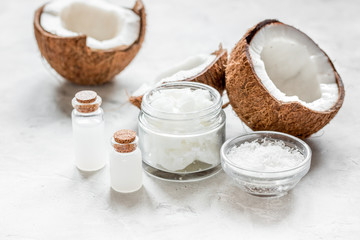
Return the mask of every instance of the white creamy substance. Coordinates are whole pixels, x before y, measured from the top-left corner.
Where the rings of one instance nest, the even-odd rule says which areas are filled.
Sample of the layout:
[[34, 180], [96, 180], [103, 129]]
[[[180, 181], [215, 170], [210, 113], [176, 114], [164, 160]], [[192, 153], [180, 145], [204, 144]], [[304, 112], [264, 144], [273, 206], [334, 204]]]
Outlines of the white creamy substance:
[[86, 171], [95, 171], [102, 168], [105, 164], [108, 156], [105, 144], [105, 137], [104, 122], [97, 119], [87, 119], [85, 118], [80, 121], [73, 120], [73, 131], [75, 154], [75, 163], [77, 167], [81, 170]]
[[159, 166], [168, 171], [175, 171], [188, 172], [206, 169], [219, 164], [220, 160], [219, 156], [219, 152], [224, 136], [222, 127], [211, 129], [209, 120], [202, 120], [196, 116], [188, 120], [177, 120], [177, 114], [195, 113], [209, 107], [213, 104], [210, 93], [206, 90], [199, 89], [194, 91], [187, 87], [182, 89], [165, 89], [154, 93], [151, 98], [151, 106], [155, 109], [162, 112], [171, 113], [171, 119], [157, 119], [149, 121], [152, 126], [151, 130], [145, 128], [141, 141], [144, 158], [149, 164]]
[[255, 71], [264, 86], [270, 94], [282, 102], [298, 102], [311, 109], [317, 111], [326, 111], [333, 107], [339, 97], [339, 92], [333, 68], [326, 55], [313, 41], [304, 34], [289, 26], [278, 24], [274, 25], [270, 24], [260, 29], [251, 41], [249, 51]]
[[129, 153], [122, 153], [116, 152], [113, 148], [110, 154], [110, 174], [111, 186], [114, 190], [118, 192], [127, 193], [136, 191], [141, 188], [142, 184], [142, 158], [140, 150], [138, 148], [134, 151]]
[[185, 80], [190, 79], [204, 71], [216, 58], [216, 55], [210, 54], [200, 54], [195, 56], [189, 57], [183, 61], [176, 64], [165, 70], [152, 80], [148, 82], [143, 83], [136, 91], [131, 94], [134, 96], [140, 96], [144, 94], [149, 90], [156, 86], [159, 86], [166, 83]]
[[212, 105], [212, 102], [210, 94], [208, 91], [200, 89], [194, 90], [194, 91], [188, 88], [182, 89], [169, 89], [156, 92], [152, 97], [151, 106], [158, 110], [163, 111], [169, 113], [188, 113], [198, 111], [206, 108]]
[[280, 140], [276, 141], [267, 139], [265, 138], [263, 141], [259, 142], [258, 141], [246, 142], [238, 146], [232, 147], [227, 154], [228, 159], [239, 167], [244, 169], [256, 171], [266, 172], [270, 172], [288, 170], [293, 168], [301, 164], [304, 160], [304, 156], [297, 149], [286, 146], [284, 142]]
[[48, 32], [63, 37], [71, 37], [78, 36], [83, 34], [87, 36], [87, 46], [94, 49], [109, 49], [121, 46], [130, 46], [138, 39], [140, 30], [140, 17], [131, 10], [110, 3], [106, 1], [98, 0], [56, 0], [46, 4], [41, 15], [40, 22], [42, 27]]

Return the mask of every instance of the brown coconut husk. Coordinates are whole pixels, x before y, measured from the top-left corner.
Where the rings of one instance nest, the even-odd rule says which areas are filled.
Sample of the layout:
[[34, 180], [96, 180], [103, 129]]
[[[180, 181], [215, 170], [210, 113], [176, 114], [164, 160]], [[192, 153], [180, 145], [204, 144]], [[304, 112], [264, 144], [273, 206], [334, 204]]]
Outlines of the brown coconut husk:
[[140, 110], [141, 108], [141, 107], [143, 95], [139, 96], [130, 96], [129, 99], [130, 103], [139, 108]]
[[302, 138], [306, 138], [323, 128], [336, 115], [343, 103], [345, 93], [343, 83], [333, 64], [324, 51], [333, 69], [339, 91], [339, 96], [335, 105], [328, 110], [323, 112], [311, 110], [297, 102], [282, 102], [273, 97], [262, 84], [255, 72], [249, 52], [249, 46], [252, 39], [257, 32], [263, 27], [269, 24], [284, 24], [276, 20], [265, 20], [250, 29], [238, 43], [232, 51], [226, 69], [226, 89], [231, 105], [241, 120], [253, 130], [268, 130], [284, 132]]
[[[179, 81], [185, 81], [196, 82], [206, 84], [213, 87], [218, 90], [221, 95], [225, 88], [225, 71], [227, 60], [227, 50], [222, 48], [222, 46], [220, 43], [219, 49], [210, 54], [217, 55], [213, 62], [202, 71], [199, 73], [189, 78]], [[140, 109], [141, 108], [142, 98], [144, 96], [130, 96], [129, 101], [134, 105]]]
[[61, 37], [50, 33], [44, 30], [40, 24], [40, 17], [43, 11], [44, 5], [36, 10], [34, 18], [34, 27], [35, 35], [39, 49], [42, 55], [56, 72], [57, 72], [66, 79], [72, 82], [82, 85], [95, 85], [102, 84], [111, 80], [127, 66], [131, 62], [138, 52], [144, 40], [146, 24], [146, 17], [144, 5], [141, 0], [137, 0], [132, 10], [140, 17], [140, 31], [138, 39], [130, 46], [120, 46], [116, 48], [104, 50], [100, 50], [92, 49], [86, 46], [86, 36], [82, 35], [73, 37]]

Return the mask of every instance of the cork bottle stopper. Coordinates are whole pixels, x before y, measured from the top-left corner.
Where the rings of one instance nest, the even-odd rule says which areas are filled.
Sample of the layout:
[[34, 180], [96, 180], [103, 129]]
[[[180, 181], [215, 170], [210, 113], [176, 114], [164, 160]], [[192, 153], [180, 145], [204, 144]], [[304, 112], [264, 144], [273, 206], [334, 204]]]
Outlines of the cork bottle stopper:
[[81, 103], [91, 103], [95, 101], [97, 96], [97, 93], [95, 91], [87, 90], [82, 90], [84, 91], [77, 92], [75, 96], [76, 100]]
[[132, 130], [124, 129], [122, 130], [120, 130], [114, 133], [113, 137], [115, 141], [114, 147], [116, 151], [123, 153], [128, 153], [133, 151], [136, 150], [137, 144], [132, 142], [134, 142], [136, 138], [136, 132]]
[[96, 92], [95, 91], [87, 90], [82, 90], [84, 91], [77, 92], [75, 96], [76, 101], [80, 103], [76, 108], [79, 112], [86, 113], [90, 113], [95, 111], [99, 108], [99, 104], [91, 104], [95, 102], [98, 96]]

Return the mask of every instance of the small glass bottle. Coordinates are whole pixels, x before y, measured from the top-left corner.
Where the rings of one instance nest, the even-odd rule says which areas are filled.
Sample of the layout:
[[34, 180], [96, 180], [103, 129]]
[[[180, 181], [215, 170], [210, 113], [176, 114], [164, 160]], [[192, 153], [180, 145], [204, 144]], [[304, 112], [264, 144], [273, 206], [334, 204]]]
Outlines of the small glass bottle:
[[111, 140], [111, 142], [113, 149], [110, 153], [110, 168], [111, 186], [115, 191], [124, 193], [128, 193], [136, 191], [140, 189], [142, 185], [142, 158], [141, 151], [137, 148], [138, 138], [135, 131], [123, 129], [115, 132]]
[[75, 164], [81, 171], [95, 171], [104, 167], [107, 158], [107, 154], [105, 142], [104, 119], [104, 113], [101, 107], [102, 99], [93, 91], [87, 90], [78, 92], [72, 100], [72, 104], [74, 108], [72, 112], [72, 117], [73, 135], [75, 147]]

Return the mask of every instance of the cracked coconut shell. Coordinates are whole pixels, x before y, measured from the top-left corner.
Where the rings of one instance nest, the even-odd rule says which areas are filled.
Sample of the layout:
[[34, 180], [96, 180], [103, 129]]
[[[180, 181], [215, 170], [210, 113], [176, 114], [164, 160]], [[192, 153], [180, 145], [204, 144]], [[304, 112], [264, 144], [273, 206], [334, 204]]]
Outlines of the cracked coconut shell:
[[[227, 61], [227, 50], [222, 48], [222, 46], [220, 43], [219, 49], [210, 55], [216, 55], [216, 57], [204, 70], [189, 78], [182, 80], [178, 81], [185, 81], [196, 82], [206, 84], [218, 90], [221, 95], [225, 88], [225, 69]], [[134, 105], [140, 109], [141, 107], [142, 99], [143, 95], [139, 96], [130, 96], [129, 101]], [[165, 83], [167, 82], [162, 82]]]
[[132, 10], [140, 17], [140, 31], [138, 39], [131, 46], [120, 46], [117, 48], [102, 50], [92, 49], [86, 46], [86, 36], [82, 35], [73, 37], [61, 37], [45, 31], [40, 24], [40, 17], [45, 5], [36, 10], [34, 18], [34, 27], [35, 35], [39, 49], [42, 55], [56, 72], [66, 79], [77, 84], [84, 85], [98, 85], [110, 81], [113, 77], [119, 73], [131, 62], [138, 52], [144, 40], [146, 24], [146, 16], [144, 6], [141, 0], [137, 0]]
[[343, 103], [345, 93], [343, 83], [333, 64], [325, 52], [321, 50], [327, 58], [335, 75], [335, 78], [338, 89], [338, 98], [335, 104], [329, 109], [325, 111], [316, 111], [312, 110], [298, 102], [284, 102], [280, 101], [269, 93], [260, 80], [255, 71], [249, 51], [249, 46], [252, 39], [257, 32], [263, 27], [269, 24], [284, 24], [276, 20], [265, 20], [248, 30], [232, 51], [226, 69], [226, 88], [231, 106], [241, 120], [253, 130], [257, 131], [262, 130], [269, 130], [287, 133], [304, 139], [323, 128], [336, 115]]

